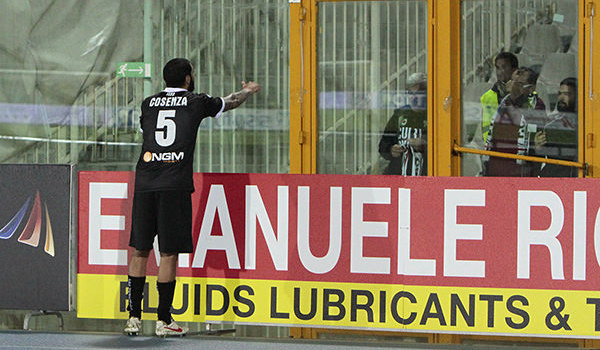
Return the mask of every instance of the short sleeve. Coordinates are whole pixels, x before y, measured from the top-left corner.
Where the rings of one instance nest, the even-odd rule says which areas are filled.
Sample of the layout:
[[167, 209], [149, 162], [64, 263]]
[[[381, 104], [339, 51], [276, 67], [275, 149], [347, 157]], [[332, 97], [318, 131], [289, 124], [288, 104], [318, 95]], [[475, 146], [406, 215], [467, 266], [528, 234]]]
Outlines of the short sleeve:
[[212, 97], [207, 94], [202, 94], [201, 97], [202, 103], [205, 109], [206, 115], [214, 117], [219, 117], [223, 113], [225, 105], [225, 101], [220, 97]]

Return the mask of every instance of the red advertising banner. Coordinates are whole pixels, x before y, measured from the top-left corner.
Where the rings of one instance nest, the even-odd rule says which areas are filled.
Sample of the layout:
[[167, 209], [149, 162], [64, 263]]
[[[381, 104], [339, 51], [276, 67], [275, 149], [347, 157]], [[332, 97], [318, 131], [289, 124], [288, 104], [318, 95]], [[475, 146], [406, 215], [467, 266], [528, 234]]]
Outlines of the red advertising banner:
[[[375, 329], [395, 329], [471, 333], [511, 333], [533, 335], [595, 337], [600, 327], [600, 246], [600, 199], [597, 179], [462, 178], [337, 175], [232, 174], [195, 174], [193, 237], [195, 246], [194, 253], [180, 255], [178, 277], [183, 286], [182, 318], [192, 321], [219, 321]], [[79, 292], [98, 287], [98, 283], [107, 283], [110, 293], [122, 293], [127, 274], [129, 228], [134, 174], [127, 172], [79, 172]], [[86, 308], [85, 301], [77, 298], [80, 317], [125, 317], [122, 297], [105, 296], [110, 303], [104, 308]], [[151, 254], [149, 274], [156, 275], [156, 258]], [[257, 315], [263, 301], [267, 314]], [[569, 319], [576, 310], [580, 315]]]

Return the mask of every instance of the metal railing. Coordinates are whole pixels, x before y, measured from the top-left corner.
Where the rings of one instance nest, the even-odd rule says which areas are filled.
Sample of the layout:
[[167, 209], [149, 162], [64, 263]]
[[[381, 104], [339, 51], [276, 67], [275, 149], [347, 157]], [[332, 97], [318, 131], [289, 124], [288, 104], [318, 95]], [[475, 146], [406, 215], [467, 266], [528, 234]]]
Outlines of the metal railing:
[[568, 161], [543, 157], [529, 156], [510, 153], [484, 150], [466, 147], [461, 146], [455, 143], [453, 146], [453, 151], [459, 153], [465, 153], [481, 155], [486, 156], [503, 158], [510, 159], [527, 161], [539, 163], [553, 164], [557, 165], [573, 167], [587, 171], [588, 165], [587, 163], [579, 162]]

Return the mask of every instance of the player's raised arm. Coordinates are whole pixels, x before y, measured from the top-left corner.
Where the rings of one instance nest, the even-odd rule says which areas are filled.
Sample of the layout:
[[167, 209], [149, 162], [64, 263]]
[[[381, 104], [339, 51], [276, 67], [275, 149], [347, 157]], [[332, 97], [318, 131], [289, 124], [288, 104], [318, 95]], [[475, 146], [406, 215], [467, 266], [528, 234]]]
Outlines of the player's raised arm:
[[242, 81], [242, 90], [233, 93], [223, 98], [225, 102], [224, 112], [238, 107], [251, 95], [256, 93], [260, 91], [260, 85], [254, 81], [246, 82]]

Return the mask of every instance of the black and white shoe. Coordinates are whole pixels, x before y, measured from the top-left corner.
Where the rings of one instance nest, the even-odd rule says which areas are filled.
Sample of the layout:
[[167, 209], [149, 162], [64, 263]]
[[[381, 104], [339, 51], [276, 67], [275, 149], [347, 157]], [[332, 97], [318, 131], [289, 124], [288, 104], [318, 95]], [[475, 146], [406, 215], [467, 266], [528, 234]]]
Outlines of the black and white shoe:
[[140, 318], [136, 317], [130, 317], [128, 320], [124, 329], [124, 332], [129, 335], [138, 335], [141, 329], [141, 322]]
[[155, 335], [163, 337], [170, 336], [183, 336], [187, 333], [189, 329], [187, 327], [179, 326], [172, 318], [171, 321], [168, 325], [166, 322], [159, 320], [156, 323]]

